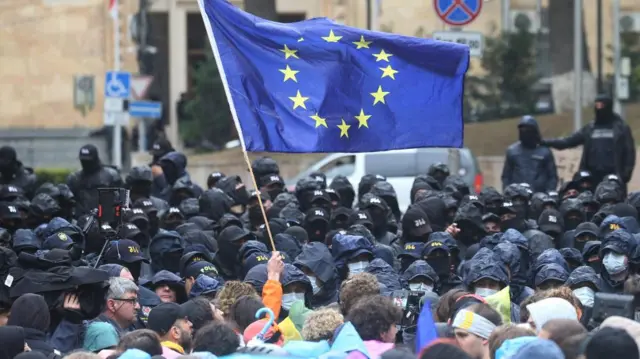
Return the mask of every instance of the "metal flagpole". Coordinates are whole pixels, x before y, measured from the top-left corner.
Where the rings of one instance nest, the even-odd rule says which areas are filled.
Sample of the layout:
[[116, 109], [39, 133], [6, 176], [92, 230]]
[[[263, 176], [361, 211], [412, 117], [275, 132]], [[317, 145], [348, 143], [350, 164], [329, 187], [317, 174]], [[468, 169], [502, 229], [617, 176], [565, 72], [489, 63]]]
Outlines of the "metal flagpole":
[[583, 60], [583, 43], [582, 20], [582, 0], [574, 0], [574, 131], [578, 131], [582, 126], [582, 79], [584, 63]]
[[[122, 154], [121, 150], [122, 144], [122, 122], [126, 115], [117, 114], [113, 114], [114, 118], [113, 131], [113, 165], [120, 169], [122, 166]], [[114, 71], [121, 71], [120, 26], [119, 0], [114, 0], [112, 12], [113, 16], [114, 46]]]
[[613, 43], [614, 65], [615, 76], [614, 77], [614, 111], [622, 116], [622, 108], [621, 104], [620, 97], [617, 90], [617, 85], [621, 78], [621, 71], [620, 67], [621, 63], [621, 54], [620, 31], [620, 26], [619, 22], [620, 16], [620, 0], [612, 0], [613, 10]]
[[375, 31], [379, 31], [378, 26], [379, 4], [378, 0], [369, 0], [370, 4], [370, 30]]

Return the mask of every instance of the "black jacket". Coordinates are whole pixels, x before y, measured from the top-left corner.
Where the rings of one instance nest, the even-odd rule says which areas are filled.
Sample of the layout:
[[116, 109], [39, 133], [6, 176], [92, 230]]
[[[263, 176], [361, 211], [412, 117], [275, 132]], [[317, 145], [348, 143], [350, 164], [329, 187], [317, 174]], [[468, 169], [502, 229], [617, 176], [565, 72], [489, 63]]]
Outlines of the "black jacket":
[[24, 167], [19, 161], [15, 171], [11, 178], [5, 178], [0, 173], [0, 185], [13, 185], [22, 188], [25, 193], [29, 199], [32, 198], [36, 188], [36, 183], [37, 179], [35, 174], [32, 168]]
[[81, 170], [72, 173], [67, 179], [67, 185], [75, 195], [76, 201], [76, 215], [80, 215], [85, 214], [98, 206], [98, 198], [97, 189], [107, 187], [122, 187], [123, 183], [118, 170], [109, 166], [102, 166], [99, 170], [94, 173], [88, 174]]
[[[635, 142], [633, 136], [629, 127], [618, 115], [614, 115], [613, 126], [615, 146], [613, 159], [615, 163], [616, 172], [627, 184], [631, 178], [635, 166], [636, 156]], [[587, 167], [588, 160], [587, 155], [592, 152], [590, 147], [592, 144], [592, 135], [595, 128], [595, 122], [591, 122], [578, 131], [567, 137], [543, 141], [544, 144], [553, 148], [562, 150], [583, 145], [582, 156], [580, 166], [580, 170], [593, 170]]]

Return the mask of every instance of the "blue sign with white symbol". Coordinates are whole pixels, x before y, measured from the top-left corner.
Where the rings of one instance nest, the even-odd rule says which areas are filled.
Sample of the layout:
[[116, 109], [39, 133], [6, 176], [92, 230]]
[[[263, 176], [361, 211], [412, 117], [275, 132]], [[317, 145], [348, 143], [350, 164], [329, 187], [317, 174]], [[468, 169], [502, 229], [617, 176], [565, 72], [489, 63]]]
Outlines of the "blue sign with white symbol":
[[128, 72], [112, 71], [106, 72], [105, 85], [105, 97], [117, 98], [126, 99], [130, 97], [131, 89], [131, 74]]
[[468, 24], [475, 20], [481, 12], [483, 0], [433, 0], [435, 10], [438, 16], [446, 23], [453, 26], [460, 26]]
[[137, 101], [129, 103], [129, 115], [133, 117], [158, 119], [162, 117], [162, 102], [142, 101]]

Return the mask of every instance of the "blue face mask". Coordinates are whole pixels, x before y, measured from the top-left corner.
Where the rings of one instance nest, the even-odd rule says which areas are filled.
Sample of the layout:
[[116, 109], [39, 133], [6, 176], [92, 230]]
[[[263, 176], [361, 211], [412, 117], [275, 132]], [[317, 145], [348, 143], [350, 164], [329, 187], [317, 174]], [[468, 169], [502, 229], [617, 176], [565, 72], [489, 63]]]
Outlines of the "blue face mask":
[[310, 282], [312, 287], [312, 291], [314, 295], [318, 294], [322, 288], [318, 285], [318, 281], [316, 277], [312, 276], [307, 276]]
[[287, 293], [282, 295], [282, 303], [281, 305], [284, 310], [290, 310], [290, 309], [295, 302], [300, 301], [304, 301], [305, 297], [304, 293]]
[[349, 263], [348, 262], [349, 275], [353, 275], [364, 272], [369, 263], [368, 261], [359, 261], [361, 262]]

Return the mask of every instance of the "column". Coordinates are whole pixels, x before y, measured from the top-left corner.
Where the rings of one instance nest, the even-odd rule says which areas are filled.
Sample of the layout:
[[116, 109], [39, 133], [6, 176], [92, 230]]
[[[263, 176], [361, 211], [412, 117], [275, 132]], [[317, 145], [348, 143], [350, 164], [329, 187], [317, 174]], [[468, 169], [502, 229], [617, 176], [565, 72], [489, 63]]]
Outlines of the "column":
[[166, 129], [167, 136], [175, 148], [179, 149], [181, 145], [178, 128], [178, 121], [176, 113], [176, 106], [181, 94], [187, 90], [187, 78], [188, 74], [187, 55], [187, 14], [185, 8], [173, 1], [169, 9], [169, 72], [170, 102], [168, 108], [169, 112], [169, 125]]

